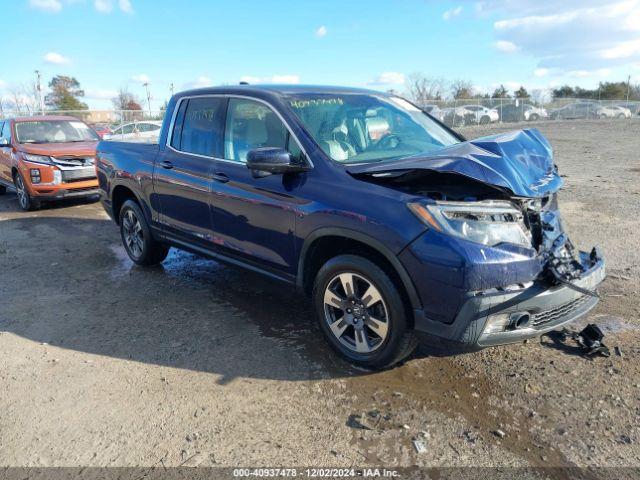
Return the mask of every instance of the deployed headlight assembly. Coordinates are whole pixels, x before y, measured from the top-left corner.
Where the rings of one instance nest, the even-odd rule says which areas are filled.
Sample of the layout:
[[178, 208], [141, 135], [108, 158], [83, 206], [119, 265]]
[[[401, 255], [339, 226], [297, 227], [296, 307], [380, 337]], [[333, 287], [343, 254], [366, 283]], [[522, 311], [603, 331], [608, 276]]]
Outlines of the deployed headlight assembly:
[[43, 164], [48, 165], [52, 165], [53, 163], [50, 157], [49, 156], [45, 156], [26, 153], [22, 153], [24, 160], [35, 163]]
[[443, 201], [433, 204], [409, 203], [409, 207], [416, 216], [426, 224], [436, 230], [471, 241], [489, 246], [494, 246], [501, 243], [510, 243], [530, 248], [532, 244], [531, 235], [524, 223], [522, 212], [509, 201], [452, 202]]

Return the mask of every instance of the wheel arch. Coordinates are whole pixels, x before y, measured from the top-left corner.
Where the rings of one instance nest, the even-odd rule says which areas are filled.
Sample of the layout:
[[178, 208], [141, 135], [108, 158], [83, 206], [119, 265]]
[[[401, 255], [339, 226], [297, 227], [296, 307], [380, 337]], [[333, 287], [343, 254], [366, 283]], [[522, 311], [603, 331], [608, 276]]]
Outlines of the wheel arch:
[[408, 273], [396, 255], [382, 243], [374, 238], [357, 231], [341, 228], [328, 227], [315, 230], [305, 239], [299, 256], [296, 280], [296, 287], [305, 293], [310, 295], [316, 273], [326, 261], [338, 255], [350, 253], [362, 256], [372, 261], [385, 270], [393, 279], [397, 283], [409, 312], [413, 324], [416, 310], [422, 310], [422, 305], [416, 289]]
[[120, 184], [114, 187], [111, 194], [111, 204], [112, 216], [117, 225], [119, 222], [119, 213], [124, 203], [128, 200], [134, 200], [146, 215], [144, 204], [133, 190], [128, 185]]

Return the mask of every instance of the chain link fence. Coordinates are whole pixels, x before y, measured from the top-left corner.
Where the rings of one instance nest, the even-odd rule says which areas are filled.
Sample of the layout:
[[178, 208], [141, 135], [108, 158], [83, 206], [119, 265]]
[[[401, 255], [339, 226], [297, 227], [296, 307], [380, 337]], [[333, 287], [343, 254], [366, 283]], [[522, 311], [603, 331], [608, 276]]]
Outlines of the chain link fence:
[[[79, 110], [75, 111], [65, 110], [47, 110], [43, 113], [47, 116], [66, 116], [80, 119], [92, 127], [102, 138], [127, 139], [144, 141], [157, 139], [160, 131], [165, 112], [160, 110], [155, 111], [143, 110]], [[40, 110], [22, 108], [20, 111], [8, 110], [0, 111], [0, 119], [9, 118], [42, 115]]]
[[[522, 123], [558, 120], [587, 120], [640, 119], [640, 101], [578, 99], [574, 98], [559, 98], [548, 101], [537, 101], [531, 98], [476, 98], [468, 99], [434, 100], [419, 106], [449, 126], [457, 127], [495, 123]], [[157, 138], [165, 112], [145, 110], [102, 110], [56, 111], [46, 110], [44, 115], [60, 115], [71, 116], [82, 120], [90, 125], [104, 138], [152, 139]], [[0, 111], [0, 119], [19, 116], [40, 115], [39, 111], [30, 108], [19, 111]]]
[[451, 127], [458, 127], [479, 124], [486, 124], [498, 122], [509, 123], [555, 120], [603, 120], [640, 118], [640, 101], [608, 100], [602, 100], [567, 98], [559, 98], [544, 102], [536, 101], [531, 98], [476, 98], [469, 99], [435, 100], [420, 106], [425, 110]]

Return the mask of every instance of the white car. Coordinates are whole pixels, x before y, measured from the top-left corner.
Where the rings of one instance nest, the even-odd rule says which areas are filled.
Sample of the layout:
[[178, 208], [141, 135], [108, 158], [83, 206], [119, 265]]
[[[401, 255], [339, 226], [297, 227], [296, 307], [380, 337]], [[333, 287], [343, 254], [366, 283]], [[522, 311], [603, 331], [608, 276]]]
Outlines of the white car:
[[127, 140], [129, 139], [134, 140], [138, 139], [143, 140], [157, 140], [159, 136], [162, 124], [162, 122], [156, 121], [138, 121], [124, 124], [116, 128], [109, 134], [105, 134], [103, 138], [105, 140]]
[[485, 124], [499, 121], [499, 112], [495, 109], [490, 109], [481, 105], [465, 105], [461, 108], [467, 109], [465, 110], [472, 112], [473, 116], [473, 122], [476, 123]]
[[611, 105], [609, 106], [603, 106], [599, 107], [596, 111], [596, 116], [603, 118], [631, 118], [632, 114], [630, 109], [623, 107], [615, 105]]
[[523, 113], [525, 121], [534, 121], [548, 118], [548, 113], [545, 108], [535, 106], [530, 104], [523, 104]]

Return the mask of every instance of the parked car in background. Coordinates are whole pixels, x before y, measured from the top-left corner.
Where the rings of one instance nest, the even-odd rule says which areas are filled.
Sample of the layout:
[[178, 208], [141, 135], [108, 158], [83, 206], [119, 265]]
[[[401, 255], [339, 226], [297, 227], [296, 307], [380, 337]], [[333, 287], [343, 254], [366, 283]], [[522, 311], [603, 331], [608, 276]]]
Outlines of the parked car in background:
[[36, 210], [43, 201], [92, 196], [98, 194], [98, 185], [94, 164], [96, 146], [100, 138], [96, 132], [84, 122], [73, 117], [61, 116], [35, 116], [9, 119], [0, 122], [0, 194], [5, 193], [7, 188], [16, 190], [20, 206], [25, 210]]
[[104, 138], [104, 136], [112, 133], [112, 131], [109, 124], [105, 123], [97, 123], [93, 124], [89, 124], [96, 132], [101, 138]]
[[118, 224], [125, 251], [136, 265], [153, 265], [164, 261], [171, 246], [240, 266], [283, 282], [311, 296], [320, 330], [333, 348], [351, 362], [365, 367], [384, 367], [400, 361], [414, 350], [419, 333], [439, 336], [471, 349], [516, 342], [556, 329], [585, 315], [599, 301], [595, 290], [605, 277], [605, 262], [597, 248], [585, 253], [575, 249], [565, 233], [556, 195], [564, 183], [554, 163], [552, 147], [536, 129], [505, 133], [468, 141], [409, 102], [394, 95], [362, 89], [290, 85], [244, 86], [195, 89], [172, 96], [157, 145], [103, 140], [98, 146], [96, 165], [104, 209]]
[[471, 112], [471, 121], [467, 123], [486, 124], [499, 121], [500, 117], [498, 111], [495, 109], [490, 109], [484, 106], [480, 105], [465, 105], [460, 108], [464, 108], [466, 111]]
[[157, 139], [163, 122], [157, 121], [135, 121], [137, 122], [126, 123], [113, 129], [111, 133], [107, 134], [103, 137], [106, 140], [112, 139], [125, 140], [131, 139], [152, 140]]
[[597, 118], [597, 111], [599, 107], [598, 103], [590, 101], [579, 101], [570, 103], [562, 107], [550, 111], [548, 116], [552, 119], [586, 119]]
[[546, 109], [542, 107], [538, 107], [530, 104], [523, 104], [523, 116], [526, 121], [536, 121], [548, 118], [549, 115]]
[[464, 126], [470, 122], [472, 122], [476, 115], [473, 112], [469, 111], [462, 107], [449, 107], [442, 109], [443, 123], [450, 127], [459, 127]]
[[631, 118], [633, 113], [627, 108], [616, 105], [602, 105], [597, 109], [596, 114], [599, 118]]
[[424, 112], [425, 111], [435, 118], [442, 122], [444, 121], [445, 113], [439, 106], [435, 105], [425, 105], [423, 108]]
[[501, 122], [513, 122], [536, 121], [541, 119], [548, 118], [548, 113], [544, 108], [535, 106], [530, 104], [525, 104], [521, 103], [517, 105], [513, 103], [498, 106]]
[[630, 102], [618, 103], [618, 106], [628, 109], [631, 113], [633, 115], [640, 115], [640, 101], [632, 101]]

